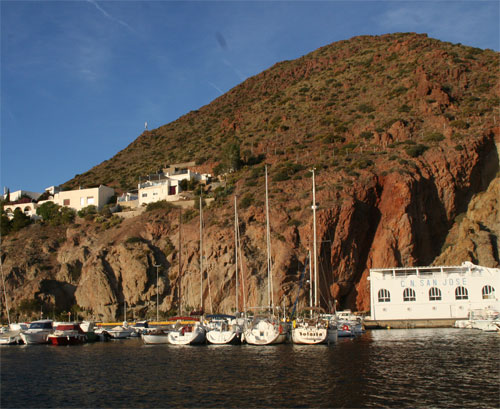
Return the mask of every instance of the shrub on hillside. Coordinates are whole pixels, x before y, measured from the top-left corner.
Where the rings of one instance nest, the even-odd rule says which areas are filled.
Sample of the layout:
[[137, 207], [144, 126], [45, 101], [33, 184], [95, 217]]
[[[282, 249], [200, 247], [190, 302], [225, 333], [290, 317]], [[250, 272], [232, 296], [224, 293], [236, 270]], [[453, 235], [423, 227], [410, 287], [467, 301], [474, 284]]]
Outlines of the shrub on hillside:
[[88, 206], [83, 208], [77, 212], [78, 216], [87, 220], [93, 220], [93, 219], [97, 214], [97, 207], [94, 205], [90, 205]]
[[411, 157], [417, 157], [424, 153], [428, 148], [428, 147], [422, 144], [418, 144], [416, 145], [412, 145], [405, 148], [406, 153]]
[[450, 124], [451, 126], [460, 129], [465, 129], [469, 128], [469, 124], [466, 121], [462, 120], [453, 120], [455, 121], [451, 121]]
[[30, 224], [31, 224], [31, 218], [25, 215], [23, 211], [19, 208], [14, 209], [14, 215], [12, 220], [11, 221], [11, 227], [12, 231], [18, 231], [23, 228]]
[[438, 132], [433, 132], [428, 134], [424, 137], [424, 141], [429, 142], [439, 142], [445, 139], [444, 135], [442, 133]]
[[358, 106], [358, 110], [363, 113], [370, 113], [376, 110], [372, 107], [372, 106], [368, 104], [363, 103]]
[[68, 207], [63, 207], [56, 204], [52, 202], [46, 202], [37, 208], [36, 213], [42, 217], [43, 222], [52, 225], [59, 225], [71, 223], [73, 222], [76, 215], [76, 211]]
[[159, 209], [164, 209], [167, 213], [174, 208], [174, 205], [164, 200], [160, 200], [162, 201], [151, 202], [153, 203], [148, 203], [146, 207], [146, 211], [151, 211]]
[[251, 193], [247, 193], [241, 200], [239, 204], [239, 208], [243, 209], [247, 208], [254, 203], [254, 198], [252, 194]]

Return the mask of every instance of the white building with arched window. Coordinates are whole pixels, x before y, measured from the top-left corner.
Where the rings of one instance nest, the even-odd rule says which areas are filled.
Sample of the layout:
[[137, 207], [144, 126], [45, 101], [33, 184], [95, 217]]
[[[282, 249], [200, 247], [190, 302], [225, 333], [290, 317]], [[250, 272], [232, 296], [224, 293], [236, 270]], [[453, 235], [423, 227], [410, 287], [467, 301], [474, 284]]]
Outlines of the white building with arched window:
[[442, 320], [452, 325], [452, 321], [467, 318], [469, 311], [480, 309], [488, 309], [500, 311], [500, 269], [478, 266], [466, 261], [460, 266], [442, 266], [371, 269], [369, 278], [371, 303], [371, 316], [369, 321], [377, 321], [383, 326], [397, 326], [427, 326], [431, 320], [435, 326]]

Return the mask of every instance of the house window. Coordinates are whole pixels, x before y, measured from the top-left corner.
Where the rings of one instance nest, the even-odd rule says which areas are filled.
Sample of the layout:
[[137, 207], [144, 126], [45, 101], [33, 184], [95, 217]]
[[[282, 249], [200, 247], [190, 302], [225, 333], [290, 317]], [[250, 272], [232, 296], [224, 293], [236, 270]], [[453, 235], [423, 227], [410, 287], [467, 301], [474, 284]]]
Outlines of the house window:
[[63, 201], [63, 205], [65, 206], [69, 206], [70, 204], [70, 199], [64, 199]]
[[464, 287], [460, 286], [455, 289], [455, 296], [456, 300], [467, 300], [468, 298], [468, 290]]
[[416, 301], [416, 294], [414, 290], [410, 288], [405, 288], [403, 294], [403, 301], [407, 302], [408, 301]]
[[176, 193], [176, 186], [170, 186], [169, 189], [169, 193], [167, 194], [171, 195], [175, 195]]
[[438, 301], [442, 300], [442, 296], [441, 291], [439, 288], [435, 287], [431, 287], [429, 290], [429, 301]]
[[85, 206], [85, 199], [86, 198], [82, 197], [80, 199], [80, 206], [83, 207]]
[[147, 193], [142, 193], [142, 197], [144, 198], [147, 197]]
[[378, 301], [381, 302], [390, 302], [390, 293], [388, 290], [384, 289], [380, 289], [378, 292]]
[[94, 198], [92, 195], [91, 197], [87, 197], [87, 204], [89, 205], [93, 205], [94, 203]]
[[485, 285], [482, 289], [482, 298], [485, 299], [494, 299], [495, 297], [495, 289], [490, 285]]
[[158, 192], [154, 192], [153, 195], [154, 196], [158, 196]]

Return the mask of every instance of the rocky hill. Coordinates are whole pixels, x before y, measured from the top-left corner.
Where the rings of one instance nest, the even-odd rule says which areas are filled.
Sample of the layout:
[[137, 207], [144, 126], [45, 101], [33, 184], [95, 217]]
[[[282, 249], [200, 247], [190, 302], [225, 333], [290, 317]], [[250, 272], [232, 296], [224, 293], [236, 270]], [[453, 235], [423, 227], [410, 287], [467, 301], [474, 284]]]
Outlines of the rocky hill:
[[[249, 79], [202, 108], [157, 129], [144, 132], [132, 144], [107, 161], [65, 183], [65, 187], [106, 184], [122, 190], [135, 187], [139, 176], [155, 172], [167, 163], [196, 160], [201, 169], [219, 174], [224, 185], [209, 193], [216, 199], [204, 212], [204, 288], [200, 296], [198, 210], [192, 209], [179, 216], [180, 210], [167, 207], [112, 224], [100, 217], [93, 220], [78, 219], [74, 225], [55, 227], [36, 224], [3, 238], [2, 261], [11, 306], [43, 305], [45, 311], [75, 308], [104, 320], [121, 316], [125, 302], [137, 317], [155, 313], [158, 290], [162, 314], [178, 309], [181, 298], [183, 309], [198, 307], [203, 297], [205, 311], [230, 312], [235, 306], [233, 196], [238, 196], [244, 288], [239, 291], [250, 307], [267, 303], [267, 285], [264, 198], [264, 163], [269, 167], [270, 214], [275, 303], [291, 305], [299, 292], [299, 283], [308, 249], [312, 247], [311, 168], [316, 167], [318, 241], [322, 305], [328, 309], [336, 299], [340, 306], [369, 311], [367, 275], [370, 268], [402, 265], [455, 264], [468, 260], [490, 266], [499, 266], [498, 184], [499, 102], [498, 53], [439, 41], [412, 33], [357, 37], [328, 45], [296, 60], [282, 62]], [[305, 303], [308, 287], [300, 289], [301, 304]], [[160, 265], [158, 287], [154, 265]]]

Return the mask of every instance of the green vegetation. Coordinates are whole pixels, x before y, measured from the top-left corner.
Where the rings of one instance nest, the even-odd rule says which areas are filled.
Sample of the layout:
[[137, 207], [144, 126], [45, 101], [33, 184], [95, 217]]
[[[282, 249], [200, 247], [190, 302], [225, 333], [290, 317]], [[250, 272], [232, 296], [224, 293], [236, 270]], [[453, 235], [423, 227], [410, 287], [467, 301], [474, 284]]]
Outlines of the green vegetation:
[[52, 202], [46, 202], [37, 208], [36, 213], [42, 217], [42, 221], [47, 224], [55, 226], [68, 224], [73, 222], [77, 213], [72, 209], [67, 207], [63, 207], [56, 204]]
[[173, 209], [175, 209], [175, 206], [171, 203], [164, 200], [153, 202], [147, 204], [146, 209], [148, 212], [159, 209], [165, 210], [166, 213], [168, 213]]
[[417, 144], [419, 145], [412, 145], [405, 148], [406, 153], [411, 157], [415, 158], [423, 154], [428, 148], [428, 147], [422, 144]]

